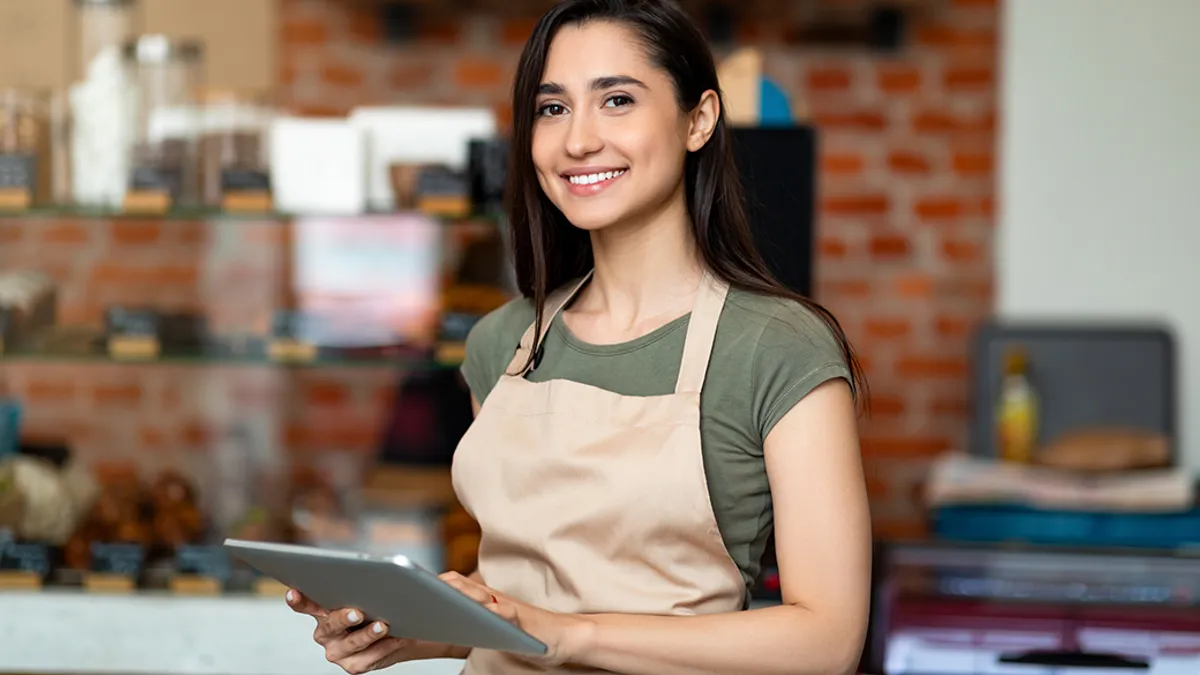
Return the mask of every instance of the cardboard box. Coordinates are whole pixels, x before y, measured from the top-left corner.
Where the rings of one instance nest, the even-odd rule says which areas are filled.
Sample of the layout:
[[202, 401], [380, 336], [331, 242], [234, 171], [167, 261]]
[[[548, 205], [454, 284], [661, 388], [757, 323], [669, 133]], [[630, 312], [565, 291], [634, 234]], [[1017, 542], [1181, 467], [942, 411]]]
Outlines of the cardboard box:
[[146, 34], [157, 33], [180, 39], [198, 39], [205, 45], [205, 82], [208, 89], [250, 92], [269, 92], [274, 90], [278, 77], [280, 21], [278, 0], [140, 0], [142, 9], [142, 28]]

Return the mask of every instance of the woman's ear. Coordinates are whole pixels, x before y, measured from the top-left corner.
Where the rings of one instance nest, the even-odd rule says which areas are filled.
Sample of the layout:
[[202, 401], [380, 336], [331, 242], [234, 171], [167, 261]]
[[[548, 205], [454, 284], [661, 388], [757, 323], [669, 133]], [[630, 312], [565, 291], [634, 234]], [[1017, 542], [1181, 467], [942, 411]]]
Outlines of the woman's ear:
[[701, 97], [700, 101], [689, 114], [689, 124], [687, 142], [687, 148], [689, 152], [695, 152], [703, 148], [714, 132], [721, 113], [720, 99], [715, 91], [708, 90]]

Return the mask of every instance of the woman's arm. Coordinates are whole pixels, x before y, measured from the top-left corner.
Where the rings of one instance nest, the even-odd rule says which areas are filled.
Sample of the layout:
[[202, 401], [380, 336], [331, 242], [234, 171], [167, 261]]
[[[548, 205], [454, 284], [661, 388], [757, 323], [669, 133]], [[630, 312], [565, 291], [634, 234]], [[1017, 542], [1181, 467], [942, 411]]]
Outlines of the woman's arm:
[[766, 464], [774, 502], [776, 546], [784, 600], [782, 606], [725, 614], [688, 617], [601, 615], [584, 617], [576, 629], [569, 660], [630, 675], [762, 674], [843, 675], [854, 672], [859, 662], [868, 617], [871, 552], [870, 518], [858, 443], [855, 407], [846, 382], [839, 379], [821, 385], [798, 403], [772, 430], [765, 442]]
[[774, 502], [776, 544], [784, 604], [769, 608], [704, 616], [578, 615], [557, 614], [521, 603], [484, 587], [477, 577], [449, 579], [453, 585], [552, 646], [546, 661], [575, 663], [630, 675], [774, 675], [848, 675], [858, 666], [868, 618], [871, 553], [870, 521], [857, 435], [855, 407], [846, 382], [839, 379], [821, 385], [803, 399], [774, 427], [765, 442], [766, 464]]

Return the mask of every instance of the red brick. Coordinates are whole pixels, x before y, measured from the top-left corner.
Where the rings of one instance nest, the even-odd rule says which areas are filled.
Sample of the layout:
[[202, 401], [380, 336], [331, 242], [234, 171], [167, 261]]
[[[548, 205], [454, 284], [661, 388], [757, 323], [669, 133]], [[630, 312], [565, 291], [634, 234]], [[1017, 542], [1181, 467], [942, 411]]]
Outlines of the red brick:
[[365, 75], [361, 68], [346, 65], [336, 64], [326, 64], [322, 69], [321, 73], [322, 83], [336, 87], [346, 87], [351, 88], [361, 86], [365, 80]]
[[993, 174], [994, 160], [992, 153], [976, 152], [958, 152], [953, 156], [953, 166], [955, 171], [959, 176], [966, 177], [989, 176]]
[[427, 63], [403, 63], [395, 66], [389, 74], [389, 80], [393, 89], [399, 90], [416, 89], [427, 87], [431, 84], [433, 76], [433, 67]]
[[350, 401], [350, 394], [346, 387], [340, 383], [327, 381], [304, 382], [303, 389], [303, 399], [306, 405], [317, 407], [331, 407], [347, 405]]
[[94, 404], [99, 406], [106, 405], [130, 406], [138, 404], [142, 399], [142, 388], [135, 384], [126, 384], [124, 385], [102, 385], [95, 388], [92, 393], [92, 399]]
[[821, 168], [823, 172], [840, 176], [851, 176], [861, 174], [865, 166], [865, 160], [861, 154], [851, 153], [826, 153], [821, 160]]
[[907, 518], [899, 519], [875, 517], [872, 526], [872, 533], [875, 539], [881, 541], [903, 541], [922, 540], [928, 537], [928, 523], [915, 518]]
[[375, 45], [383, 39], [383, 29], [378, 10], [373, 7], [349, 7], [347, 29], [349, 36], [355, 41], [367, 45]]
[[896, 361], [896, 373], [902, 377], [926, 379], [933, 378], [958, 378], [965, 377], [968, 371], [968, 365], [967, 360], [963, 358], [939, 356], [905, 356]]
[[86, 244], [90, 242], [92, 226], [96, 223], [86, 223], [64, 221], [46, 225], [41, 234], [42, 243], [58, 245]]
[[495, 87], [501, 85], [503, 81], [503, 70], [500, 64], [493, 60], [478, 58], [464, 58], [456, 65], [454, 78], [457, 85], [469, 89]]
[[505, 44], [512, 46], [523, 46], [528, 40], [536, 26], [537, 20], [530, 18], [525, 18], [521, 19], [510, 19], [505, 21], [501, 30], [501, 41]]
[[14, 245], [20, 242], [23, 237], [23, 230], [19, 227], [15, 225], [0, 224], [0, 246], [10, 245]]
[[74, 398], [76, 391], [75, 385], [70, 382], [47, 380], [35, 380], [30, 382], [24, 392], [24, 401], [31, 405], [44, 405], [67, 402]]
[[930, 458], [942, 455], [953, 445], [946, 438], [913, 436], [880, 437], [866, 436], [861, 441], [862, 452], [864, 456], [897, 458]]
[[911, 245], [907, 237], [895, 234], [873, 236], [868, 247], [873, 258], [891, 260], [907, 258], [911, 252]]
[[982, 246], [975, 242], [952, 238], [945, 238], [941, 244], [942, 256], [953, 263], [976, 263], [982, 261], [986, 255]]
[[811, 91], [817, 92], [844, 91], [851, 88], [853, 81], [852, 73], [849, 69], [838, 67], [821, 67], [810, 70], [805, 77], [805, 86]]
[[184, 425], [181, 430], [181, 439], [184, 444], [193, 447], [205, 447], [211, 444], [218, 436], [212, 428], [200, 422], [191, 422]]
[[870, 399], [870, 409], [872, 418], [894, 418], [902, 416], [908, 409], [907, 403], [903, 397], [895, 395], [882, 394], [872, 391]]
[[325, 44], [329, 38], [328, 29], [322, 22], [314, 20], [292, 20], [283, 22], [282, 33], [282, 41], [287, 46], [320, 46]]
[[420, 21], [419, 36], [420, 40], [427, 43], [443, 45], [456, 45], [461, 39], [462, 27], [459, 22], [446, 19]]
[[199, 270], [193, 265], [167, 265], [144, 267], [133, 267], [110, 263], [98, 264], [93, 270], [91, 277], [92, 283], [102, 283], [157, 286], [161, 285], [176, 286], [195, 286], [199, 279]]
[[821, 283], [821, 297], [830, 301], [849, 298], [858, 299], [869, 298], [872, 292], [872, 284], [865, 280], [840, 280]]
[[930, 405], [930, 412], [936, 417], [943, 418], [947, 418], [957, 421], [965, 422], [970, 415], [970, 407], [969, 402], [965, 397], [959, 396], [941, 396], [934, 398]]
[[167, 434], [161, 429], [148, 427], [142, 428], [139, 432], [139, 436], [142, 446], [148, 450], [164, 450], [169, 448], [169, 440]]
[[923, 221], [953, 221], [963, 216], [965, 210], [964, 205], [960, 200], [948, 197], [929, 197], [918, 200], [914, 209], [916, 216]]
[[911, 333], [911, 324], [909, 319], [901, 317], [893, 317], [889, 318], [874, 318], [864, 321], [864, 328], [868, 337], [881, 340], [891, 340], [906, 337]]
[[932, 297], [935, 285], [933, 279], [926, 275], [918, 273], [914, 273], [904, 275], [896, 279], [895, 285], [897, 293], [903, 298], [910, 299], [926, 299]]
[[974, 327], [977, 321], [964, 317], [947, 315], [937, 317], [934, 322], [937, 334], [943, 337], [956, 339], [966, 337]]
[[828, 197], [823, 201], [822, 210], [826, 215], [837, 216], [874, 216], [885, 215], [889, 212], [890, 206], [889, 198], [883, 194], [863, 194], [861, 195], [852, 195]]
[[112, 224], [111, 235], [112, 240], [115, 244], [126, 245], [142, 245], [157, 242], [162, 235], [163, 227], [161, 223], [154, 221], [131, 220], [117, 220]]
[[839, 238], [828, 236], [822, 236], [818, 242], [818, 247], [821, 257], [833, 259], [844, 259], [848, 253], [848, 247], [845, 241]]
[[992, 28], [966, 28], [943, 24], [931, 24], [918, 27], [915, 33], [916, 41], [923, 46], [945, 49], [975, 48], [984, 49], [993, 49], [996, 44], [996, 31]]
[[944, 73], [943, 84], [949, 91], [987, 90], [995, 87], [994, 74], [993, 69], [983, 67], [969, 68], [953, 68]]
[[920, 89], [922, 82], [922, 72], [917, 68], [912, 66], [884, 64], [879, 66], [876, 76], [879, 89], [888, 94], [906, 94], [914, 92]]
[[970, 133], [993, 133], [995, 128], [995, 116], [994, 112], [975, 117], [961, 115], [945, 110], [923, 110], [916, 113], [913, 117], [913, 128], [918, 134], [935, 135]]
[[888, 125], [887, 118], [882, 112], [869, 110], [853, 110], [835, 109], [833, 110], [817, 111], [812, 116], [813, 123], [821, 129], [835, 131], [884, 131]]
[[931, 163], [927, 157], [919, 152], [903, 150], [897, 150], [888, 155], [888, 166], [892, 171], [900, 174], [921, 175], [929, 174], [932, 170]]

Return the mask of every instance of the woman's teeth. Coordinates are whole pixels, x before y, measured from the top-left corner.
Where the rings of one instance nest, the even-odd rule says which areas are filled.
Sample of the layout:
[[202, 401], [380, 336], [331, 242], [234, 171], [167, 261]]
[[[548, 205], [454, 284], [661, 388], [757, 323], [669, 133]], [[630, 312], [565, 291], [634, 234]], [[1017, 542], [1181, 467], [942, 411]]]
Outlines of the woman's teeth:
[[576, 185], [588, 185], [612, 179], [625, 173], [625, 170], [612, 171], [585, 175], [575, 175], [568, 178], [569, 182]]

